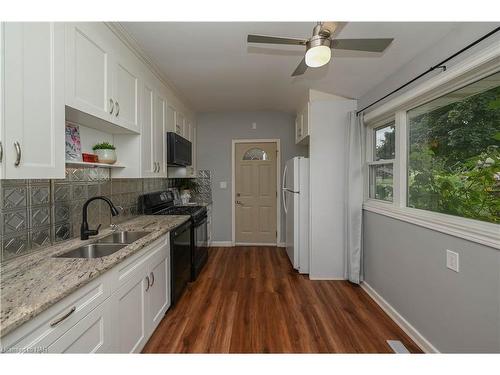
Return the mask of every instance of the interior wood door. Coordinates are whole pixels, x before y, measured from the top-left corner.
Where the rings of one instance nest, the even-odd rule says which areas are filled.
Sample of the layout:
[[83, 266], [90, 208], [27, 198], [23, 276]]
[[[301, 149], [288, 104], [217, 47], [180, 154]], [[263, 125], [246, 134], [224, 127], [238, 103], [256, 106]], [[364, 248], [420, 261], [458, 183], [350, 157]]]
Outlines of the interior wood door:
[[277, 143], [236, 143], [235, 149], [235, 242], [243, 244], [277, 244], [277, 172], [276, 168], [277, 150]]
[[64, 138], [65, 119], [64, 106], [64, 26], [60, 23], [39, 22], [17, 23], [9, 22], [4, 24], [3, 54], [4, 64], [3, 68], [4, 90], [3, 104], [4, 138], [2, 142], [6, 178], [15, 179], [34, 179], [64, 178], [65, 165], [64, 160], [65, 151]]

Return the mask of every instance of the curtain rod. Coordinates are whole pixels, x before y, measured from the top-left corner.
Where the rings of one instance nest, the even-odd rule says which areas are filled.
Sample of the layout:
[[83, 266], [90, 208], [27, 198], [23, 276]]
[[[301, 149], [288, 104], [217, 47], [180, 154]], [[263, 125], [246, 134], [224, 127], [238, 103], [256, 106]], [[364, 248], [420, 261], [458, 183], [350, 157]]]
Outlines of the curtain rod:
[[368, 105], [355, 113], [358, 115], [367, 109], [378, 103], [393, 94], [397, 92], [429, 73], [437, 69], [442, 69], [442, 71], [446, 71], [447, 68], [444, 64], [482, 41], [487, 38], [499, 31], [500, 31], [500, 27], [498, 27], [493, 30], [480, 38], [471, 43], [457, 52], [422, 73], [401, 86], [390, 92], [384, 96]]

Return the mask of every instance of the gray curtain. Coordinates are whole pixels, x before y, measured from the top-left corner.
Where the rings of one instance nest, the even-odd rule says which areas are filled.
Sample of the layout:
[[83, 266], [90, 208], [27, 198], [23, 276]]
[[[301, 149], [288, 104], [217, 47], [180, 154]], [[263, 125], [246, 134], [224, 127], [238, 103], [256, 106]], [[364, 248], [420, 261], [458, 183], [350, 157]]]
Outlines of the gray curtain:
[[359, 284], [363, 279], [362, 227], [362, 215], [363, 193], [364, 179], [363, 181], [364, 141], [363, 113], [356, 117], [356, 112], [351, 112], [347, 132], [346, 178], [345, 234], [346, 254], [346, 272], [348, 280], [354, 283]]

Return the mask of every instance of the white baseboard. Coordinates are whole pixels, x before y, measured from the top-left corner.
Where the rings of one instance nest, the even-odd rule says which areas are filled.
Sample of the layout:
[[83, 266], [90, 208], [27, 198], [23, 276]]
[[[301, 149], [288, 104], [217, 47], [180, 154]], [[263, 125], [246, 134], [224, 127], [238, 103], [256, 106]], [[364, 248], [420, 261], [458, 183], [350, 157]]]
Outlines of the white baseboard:
[[269, 246], [286, 247], [285, 243], [255, 243], [234, 243], [231, 241], [213, 241], [210, 243], [210, 247], [224, 247], [245, 246]]
[[312, 280], [320, 281], [323, 280], [338, 281], [342, 281], [347, 280], [343, 277], [339, 277], [321, 276], [317, 276], [309, 275], [309, 279]]
[[210, 245], [210, 247], [232, 247], [234, 246], [232, 242], [230, 241], [212, 241]]
[[237, 242], [233, 245], [236, 246], [264, 246], [268, 247], [273, 246], [277, 246], [277, 244], [275, 243], [259, 243], [241, 242], [239, 243]]
[[366, 292], [403, 331], [426, 353], [439, 353], [439, 351], [414, 327], [393, 307], [379, 294], [366, 282], [362, 282], [361, 286]]

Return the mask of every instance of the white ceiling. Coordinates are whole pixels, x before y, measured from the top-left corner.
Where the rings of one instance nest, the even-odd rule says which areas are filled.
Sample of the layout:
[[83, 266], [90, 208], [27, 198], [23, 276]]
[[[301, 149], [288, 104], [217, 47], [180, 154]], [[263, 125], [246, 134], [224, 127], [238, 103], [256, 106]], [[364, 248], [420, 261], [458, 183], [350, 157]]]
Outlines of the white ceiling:
[[309, 88], [351, 98], [359, 98], [406, 63], [441, 39], [455, 27], [457, 23], [382, 23], [366, 22], [347, 23], [338, 34], [338, 38], [379, 38], [394, 37], [394, 41], [383, 54], [341, 51], [334, 51], [333, 59], [327, 66], [308, 70], [304, 76], [292, 78], [291, 74], [303, 56], [304, 50], [299, 46], [249, 45], [245, 41], [248, 33], [288, 37], [309, 38], [314, 22], [267, 23], [223, 22], [204, 23], [188, 22], [132, 22], [122, 24], [170, 81], [197, 111], [278, 110], [293, 112]]

